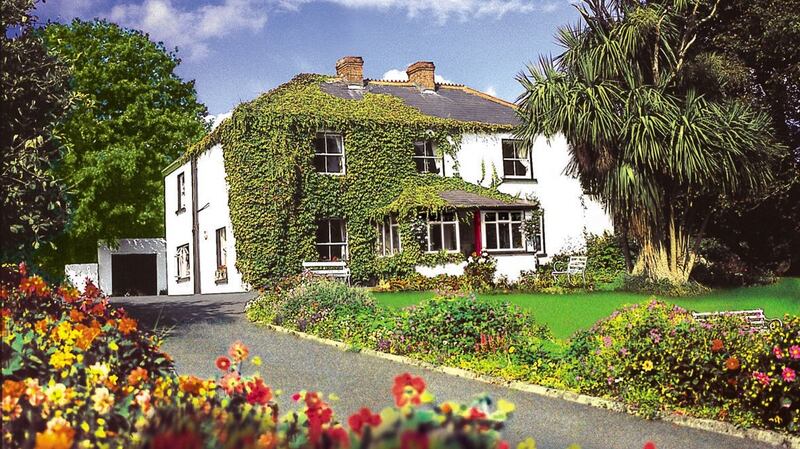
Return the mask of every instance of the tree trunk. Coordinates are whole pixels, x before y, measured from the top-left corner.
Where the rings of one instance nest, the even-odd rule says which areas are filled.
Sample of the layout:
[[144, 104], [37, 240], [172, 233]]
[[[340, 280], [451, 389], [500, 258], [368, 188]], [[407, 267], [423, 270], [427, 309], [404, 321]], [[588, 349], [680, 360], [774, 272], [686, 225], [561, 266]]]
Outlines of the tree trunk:
[[662, 239], [644, 239], [640, 253], [632, 272], [633, 275], [645, 277], [652, 281], [668, 281], [674, 284], [687, 283], [696, 259], [691, 236], [672, 221], [670, 225], [666, 236]]

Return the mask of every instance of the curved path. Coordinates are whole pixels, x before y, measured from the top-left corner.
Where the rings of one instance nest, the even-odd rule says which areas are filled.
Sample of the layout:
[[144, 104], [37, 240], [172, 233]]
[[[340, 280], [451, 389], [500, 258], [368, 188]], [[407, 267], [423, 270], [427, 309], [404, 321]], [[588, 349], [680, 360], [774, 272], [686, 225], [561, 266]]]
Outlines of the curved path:
[[[485, 392], [495, 399], [504, 398], [516, 404], [517, 410], [503, 433], [513, 446], [530, 435], [536, 440], [538, 449], [564, 449], [575, 442], [583, 449], [641, 449], [647, 440], [655, 441], [658, 449], [763, 449], [775, 447], [763, 443], [692, 429], [661, 421], [647, 421], [633, 416], [456, 377], [352, 352], [344, 352], [329, 346], [268, 330], [249, 323], [243, 313], [243, 306], [251, 294], [222, 295], [113, 298], [146, 326], [170, 330], [164, 349], [174, 357], [178, 371], [201, 376], [215, 376], [217, 371], [213, 364], [218, 355], [225, 354], [231, 341], [240, 340], [250, 347], [251, 355], [260, 355], [265, 362], [258, 370], [269, 384], [284, 393], [277, 402], [285, 409], [293, 392], [306, 389], [338, 394], [341, 399], [333, 405], [340, 422], [364, 405], [376, 410], [392, 404], [390, 389], [395, 375], [406, 371], [423, 376], [436, 398], [466, 401], [475, 395]], [[255, 368], [246, 366], [245, 373]]]

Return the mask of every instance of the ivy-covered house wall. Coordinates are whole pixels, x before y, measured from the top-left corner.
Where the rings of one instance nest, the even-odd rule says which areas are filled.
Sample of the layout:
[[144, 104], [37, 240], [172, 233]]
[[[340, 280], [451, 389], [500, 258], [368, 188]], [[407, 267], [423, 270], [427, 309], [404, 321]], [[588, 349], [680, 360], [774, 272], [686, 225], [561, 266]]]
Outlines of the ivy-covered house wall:
[[[377, 258], [375, 249], [376, 231], [374, 222], [382, 209], [416, 186], [423, 189], [413, 198], [414, 204], [434, 211], [446, 206], [433, 192], [447, 190], [464, 190], [511, 201], [512, 197], [491, 189], [468, 183], [455, 176], [449, 177], [418, 173], [413, 158], [415, 140], [433, 140], [437, 150], [453, 159], [463, 133], [509, 132], [511, 126], [462, 122], [429, 116], [404, 104], [401, 99], [387, 95], [367, 94], [359, 101], [337, 98], [322, 91], [319, 86], [329, 78], [315, 75], [300, 75], [288, 83], [236, 108], [231, 118], [192, 151], [198, 152], [217, 142], [222, 143], [229, 193], [230, 216], [236, 240], [237, 266], [245, 281], [256, 288], [298, 271], [303, 261], [319, 259], [315, 245], [318, 219], [332, 217], [346, 219], [350, 270], [355, 281], [364, 281], [384, 275], [408, 272], [417, 264], [434, 263], [462, 257], [458, 255], [425, 254], [410, 229], [412, 214], [400, 214], [399, 221], [403, 252], [394, 256]], [[318, 174], [314, 167], [315, 139], [320, 130], [341, 133], [343, 137], [345, 168], [343, 175]]]

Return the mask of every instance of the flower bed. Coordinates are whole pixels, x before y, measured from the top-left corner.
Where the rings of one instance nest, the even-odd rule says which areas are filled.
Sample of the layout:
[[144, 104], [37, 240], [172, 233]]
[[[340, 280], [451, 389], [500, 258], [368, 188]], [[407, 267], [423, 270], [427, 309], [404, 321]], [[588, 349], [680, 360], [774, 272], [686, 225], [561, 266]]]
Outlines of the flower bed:
[[[256, 299], [248, 305], [247, 313], [251, 320], [272, 323], [352, 344], [385, 352], [405, 355], [440, 364], [468, 369], [481, 373], [616, 399], [627, 404], [631, 410], [643, 416], [652, 417], [665, 410], [728, 421], [747, 427], [764, 427], [797, 433], [800, 417], [800, 318], [786, 316], [782, 327], [765, 332], [756, 332], [739, 318], [729, 317], [705, 324], [697, 322], [685, 309], [655, 301], [623, 308], [589, 329], [578, 333], [567, 343], [555, 341], [545, 326], [537, 325], [529, 314], [510, 304], [476, 300], [473, 296], [437, 297], [406, 309], [396, 310], [378, 307], [362, 290], [324, 279], [304, 278], [296, 288], [271, 293]], [[329, 296], [336, 296], [335, 314], [324, 307]], [[276, 303], [294, 312], [278, 316], [273, 311]], [[322, 318], [312, 323], [304, 318], [309, 314]]]
[[[175, 374], [169, 357], [160, 350], [160, 338], [144, 330], [120, 308], [112, 307], [90, 283], [83, 295], [69, 288], [50, 289], [41, 278], [28, 275], [24, 266], [19, 269], [5, 266], [0, 271], [0, 309], [2, 313], [2, 447], [48, 449], [93, 448], [189, 449], [212, 448], [262, 449], [285, 448], [398, 448], [405, 449], [444, 448], [509, 449], [500, 432], [515, 406], [501, 399], [495, 404], [486, 396], [477, 397], [472, 403], [437, 402], [422, 379], [406, 373], [396, 377], [391, 392], [395, 405], [376, 412], [365, 407], [342, 423], [338, 422], [329, 403], [336, 397], [312, 391], [302, 391], [291, 395], [297, 406], [281, 416], [273, 397], [277, 394], [258, 374], [243, 375], [244, 365], [260, 366], [260, 358], [250, 356], [248, 347], [238, 341], [214, 361], [220, 372], [213, 380]], [[342, 316], [335, 295], [326, 305], [334, 316]], [[526, 440], [520, 448], [536, 447], [532, 440]]]

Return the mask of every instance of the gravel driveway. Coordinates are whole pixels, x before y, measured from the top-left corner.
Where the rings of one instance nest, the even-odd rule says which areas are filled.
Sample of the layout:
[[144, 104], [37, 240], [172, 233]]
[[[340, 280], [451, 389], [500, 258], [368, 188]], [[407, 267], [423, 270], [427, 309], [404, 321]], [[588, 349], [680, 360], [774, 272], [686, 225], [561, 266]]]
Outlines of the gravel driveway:
[[216, 356], [224, 354], [232, 341], [241, 340], [250, 347], [251, 355], [260, 355], [265, 361], [259, 370], [269, 384], [284, 393], [277, 402], [285, 409], [291, 394], [302, 389], [334, 393], [342, 398], [333, 406], [340, 421], [363, 406], [380, 409], [391, 404], [390, 388], [395, 375], [406, 371], [423, 376], [436, 398], [463, 401], [486, 391], [494, 398], [504, 398], [516, 404], [517, 410], [503, 434], [514, 444], [531, 435], [540, 449], [563, 449], [575, 442], [583, 449], [640, 449], [647, 440], [655, 441], [658, 449], [758, 449], [774, 447], [763, 443], [691, 429], [660, 421], [647, 421], [633, 416], [451, 376], [354, 352], [344, 352], [329, 346], [268, 330], [249, 323], [243, 313], [243, 307], [252, 294], [212, 295], [113, 298], [147, 326], [171, 330], [164, 349], [174, 357], [179, 372], [212, 377], [218, 373], [213, 363]]

